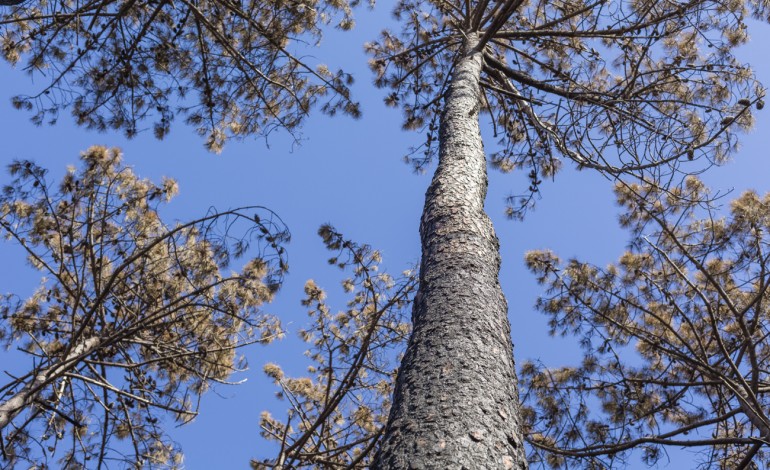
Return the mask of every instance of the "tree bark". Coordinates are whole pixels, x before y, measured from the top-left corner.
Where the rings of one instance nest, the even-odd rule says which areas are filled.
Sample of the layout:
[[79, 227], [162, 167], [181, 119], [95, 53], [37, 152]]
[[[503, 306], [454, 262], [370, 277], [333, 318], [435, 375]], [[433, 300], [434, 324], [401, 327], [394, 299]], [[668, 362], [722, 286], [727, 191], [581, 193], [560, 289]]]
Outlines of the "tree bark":
[[420, 285], [413, 309], [413, 332], [397, 378], [392, 408], [381, 446], [372, 469], [526, 469], [527, 465], [521, 435], [517, 385], [506, 302], [499, 283], [499, 243], [484, 208], [487, 186], [486, 160], [479, 127], [481, 54], [473, 50], [478, 38], [469, 34], [463, 46], [463, 54], [455, 65], [454, 74], [446, 96], [440, 127], [439, 165], [428, 189], [420, 228], [422, 247]]

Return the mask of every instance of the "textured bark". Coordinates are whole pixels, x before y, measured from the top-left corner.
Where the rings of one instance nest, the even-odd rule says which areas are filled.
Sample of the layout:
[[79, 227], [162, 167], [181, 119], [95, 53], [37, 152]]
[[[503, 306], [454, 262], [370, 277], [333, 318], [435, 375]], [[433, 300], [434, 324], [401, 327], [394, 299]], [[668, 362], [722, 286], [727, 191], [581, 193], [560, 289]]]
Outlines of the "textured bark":
[[523, 469], [527, 467], [521, 434], [517, 387], [506, 301], [499, 285], [499, 244], [490, 220], [484, 211], [487, 182], [486, 165], [478, 119], [480, 93], [479, 81], [482, 64], [481, 54], [473, 51], [477, 38], [471, 34], [464, 45], [465, 52], [456, 65], [441, 119], [439, 164], [428, 191], [420, 227], [422, 248], [420, 288], [413, 309], [414, 330], [398, 375], [392, 409], [374, 469]]

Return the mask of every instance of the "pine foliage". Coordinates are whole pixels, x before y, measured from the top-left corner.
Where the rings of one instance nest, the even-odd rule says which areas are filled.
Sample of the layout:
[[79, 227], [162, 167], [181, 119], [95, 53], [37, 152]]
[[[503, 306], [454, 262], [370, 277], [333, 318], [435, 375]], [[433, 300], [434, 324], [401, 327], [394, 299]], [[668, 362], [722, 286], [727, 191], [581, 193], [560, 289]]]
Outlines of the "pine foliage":
[[749, 190], [732, 202], [726, 216], [701, 202], [708, 191], [700, 181], [692, 177], [673, 195], [653, 186], [619, 185], [616, 190], [619, 202], [627, 212], [620, 220], [633, 234], [632, 248], [615, 263], [604, 268], [573, 259], [563, 262], [548, 250], [527, 254], [528, 266], [548, 291], [538, 300], [538, 308], [549, 317], [551, 334], [578, 338], [584, 357], [569, 367], [548, 368], [536, 363], [523, 364], [521, 376], [532, 462], [546, 463], [551, 468], [613, 468], [633, 463], [632, 450], [650, 466], [664, 458], [667, 447], [684, 448], [697, 453], [698, 468], [742, 469], [766, 467], [770, 462], [767, 439], [770, 434], [770, 379], [766, 365], [770, 360], [770, 318], [768, 314], [770, 198]]
[[766, 2], [695, 0], [690, 1], [626, 0], [475, 0], [399, 0], [393, 12], [401, 24], [401, 31], [384, 31], [378, 40], [367, 44], [376, 85], [390, 91], [384, 102], [404, 110], [404, 128], [423, 131], [427, 139], [406, 158], [420, 171], [437, 156], [442, 101], [464, 40], [471, 32], [481, 38], [476, 48], [483, 56], [481, 111], [486, 112], [496, 141], [490, 156], [492, 165], [505, 173], [517, 169], [527, 170], [530, 187], [524, 199], [511, 198], [508, 216], [520, 218], [538, 193], [543, 178], [552, 178], [567, 160], [579, 168], [592, 168], [614, 177], [630, 174], [645, 181], [658, 181], [695, 168], [682, 163], [701, 158], [706, 165], [722, 162], [736, 150], [736, 130], [753, 126], [752, 105], [762, 109], [765, 90], [755, 81], [751, 69], [734, 58], [733, 50], [748, 40], [746, 21], [751, 15], [767, 20], [770, 8]]
[[[8, 166], [13, 179], [0, 196], [0, 233], [26, 253], [29, 264], [43, 276], [37, 289], [26, 299], [9, 293], [0, 297], [0, 341], [6, 348], [17, 348], [28, 361], [28, 370], [13, 374], [0, 388], [0, 460], [4, 467], [65, 468], [99, 468], [115, 464], [130, 467], [180, 467], [182, 453], [164, 432], [169, 423], [187, 423], [196, 416], [199, 397], [214, 383], [225, 383], [231, 374], [246, 367], [235, 349], [248, 344], [268, 343], [283, 333], [277, 318], [262, 313], [261, 306], [273, 298], [287, 265], [282, 245], [289, 235], [279, 218], [263, 208], [250, 207], [208, 214], [196, 220], [169, 226], [162, 221], [157, 210], [177, 193], [177, 183], [167, 178], [159, 185], [138, 177], [122, 163], [119, 150], [94, 146], [82, 154], [80, 168], [71, 167], [57, 186], [48, 182], [46, 170], [28, 161], [17, 161]], [[239, 257], [244, 266], [238, 271], [229, 271]]]
[[352, 8], [358, 1], [328, 0], [249, 1], [213, 0], [152, 0], [145, 2], [133, 0], [84, 1], [56, 0], [39, 2], [23, 1], [0, 11], [0, 47], [5, 60], [24, 69], [45, 84], [35, 94], [15, 96], [13, 106], [31, 112], [34, 124], [53, 123], [66, 108], [80, 125], [96, 130], [117, 129], [132, 137], [150, 120], [156, 137], [163, 139], [178, 116], [205, 138], [207, 148], [218, 153], [228, 138], [268, 134], [279, 127], [293, 133], [314, 104], [327, 114], [341, 112], [357, 116], [360, 109], [350, 98], [351, 75], [308, 61], [305, 42], [313, 44], [320, 40], [322, 25], [331, 24], [344, 30], [353, 27]]
[[278, 364], [267, 364], [263, 371], [279, 386], [278, 397], [286, 400], [290, 406], [286, 419], [277, 419], [267, 412], [263, 413], [261, 421], [262, 436], [280, 446], [275, 458], [251, 462], [254, 469], [287, 468], [369, 468], [387, 420], [395, 377], [402, 352], [411, 330], [408, 315], [417, 282], [416, 273], [410, 270], [396, 277], [380, 271], [381, 255], [367, 245], [354, 244], [330, 226], [323, 226], [319, 232], [327, 248], [336, 254], [328, 261], [350, 275], [342, 281], [342, 288], [350, 297], [344, 309], [335, 312], [326, 297], [326, 292], [310, 279], [306, 284], [304, 304], [311, 320], [310, 326], [298, 332], [308, 347], [306, 354], [312, 361], [307, 375], [291, 378], [286, 376]]

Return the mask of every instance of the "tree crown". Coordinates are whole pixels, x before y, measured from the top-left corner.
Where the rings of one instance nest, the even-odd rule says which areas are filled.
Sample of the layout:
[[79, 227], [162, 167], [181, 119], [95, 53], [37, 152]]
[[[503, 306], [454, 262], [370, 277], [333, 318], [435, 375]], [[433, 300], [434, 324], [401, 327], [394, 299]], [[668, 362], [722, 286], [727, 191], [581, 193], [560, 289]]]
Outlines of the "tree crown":
[[116, 0], [76, 2], [57, 0], [48, 2], [16, 2], [0, 14], [0, 42], [4, 58], [12, 64], [22, 63], [25, 70], [36, 76], [46, 77], [48, 83], [34, 95], [17, 95], [12, 102], [16, 108], [32, 111], [35, 124], [54, 123], [63, 109], [68, 109], [79, 124], [96, 130], [117, 129], [130, 137], [136, 134], [146, 120], [152, 120], [155, 137], [162, 138], [169, 132], [172, 121], [180, 115], [203, 136], [209, 149], [218, 153], [228, 138], [268, 134], [279, 127], [293, 133], [313, 106], [318, 104], [327, 115], [343, 112], [357, 117], [359, 105], [350, 99], [351, 75], [311, 62], [300, 52], [305, 42], [319, 42], [323, 25], [333, 24], [344, 30], [353, 27], [352, 9], [359, 1], [327, 0], [237, 2], [228, 0], [183, 1], [155, 0], [145, 2]]
[[[580, 168], [596, 169], [614, 177], [630, 174], [645, 181], [659, 181], [682, 169], [686, 172], [693, 168], [682, 163], [701, 157], [710, 164], [724, 161], [736, 149], [736, 130], [752, 127], [752, 105], [762, 109], [765, 90], [756, 82], [750, 69], [736, 61], [731, 52], [748, 39], [745, 20], [751, 14], [765, 18], [768, 5], [756, 2], [594, 0], [590, 1], [440, 1], [400, 0], [393, 11], [402, 24], [400, 32], [384, 31], [378, 40], [367, 45], [377, 86], [390, 90], [385, 103], [402, 108], [405, 128], [425, 131], [427, 140], [407, 157], [419, 170], [436, 155], [442, 102], [455, 63], [469, 37], [476, 37], [472, 50], [483, 55], [481, 109], [489, 114], [493, 135], [498, 139], [491, 155], [491, 164], [504, 172], [519, 168], [529, 170], [530, 196], [536, 194], [542, 178], [553, 177], [566, 158]], [[521, 216], [521, 206], [511, 204], [509, 216]]]
[[[280, 219], [260, 206], [210, 213], [196, 220], [167, 227], [157, 210], [177, 192], [177, 183], [167, 178], [159, 185], [138, 177], [122, 163], [119, 150], [95, 146], [82, 154], [80, 169], [70, 168], [57, 186], [49, 183], [44, 169], [26, 160], [9, 165], [13, 179], [0, 196], [0, 232], [26, 252], [29, 263], [44, 276], [38, 288], [25, 300], [11, 294], [0, 296], [0, 340], [7, 347], [15, 346], [31, 360], [28, 373], [16, 374], [0, 388], [0, 458], [14, 466], [26, 461], [34, 465], [54, 461], [61, 468], [86, 468], [116, 460], [137, 466], [178, 465], [181, 454], [162, 429], [163, 416], [182, 424], [196, 417], [197, 399], [213, 383], [225, 383], [228, 377], [245, 366], [234, 350], [247, 344], [268, 343], [283, 333], [277, 318], [261, 313], [261, 306], [272, 299], [287, 266], [282, 244], [289, 236]], [[239, 272], [228, 272], [236, 258], [250, 255]]]
[[528, 253], [527, 264], [548, 290], [538, 301], [537, 308], [550, 317], [551, 333], [576, 337], [583, 350], [583, 360], [571, 366], [550, 369], [534, 363], [523, 364], [521, 377], [533, 459], [558, 469], [565, 465], [586, 468], [608, 467], [628, 461], [631, 449], [641, 448], [644, 461], [652, 465], [660, 459], [668, 445], [700, 449], [700, 468], [744, 469], [760, 463], [767, 464], [768, 406], [768, 374], [764, 365], [770, 358], [768, 335], [768, 230], [770, 226], [770, 198], [749, 190], [731, 203], [729, 214], [721, 218], [713, 208], [702, 203], [706, 187], [692, 176], [673, 196], [655, 186], [617, 185], [618, 200], [627, 212], [620, 221], [633, 232], [632, 248], [614, 264], [601, 268], [575, 259], [562, 262], [549, 250]]

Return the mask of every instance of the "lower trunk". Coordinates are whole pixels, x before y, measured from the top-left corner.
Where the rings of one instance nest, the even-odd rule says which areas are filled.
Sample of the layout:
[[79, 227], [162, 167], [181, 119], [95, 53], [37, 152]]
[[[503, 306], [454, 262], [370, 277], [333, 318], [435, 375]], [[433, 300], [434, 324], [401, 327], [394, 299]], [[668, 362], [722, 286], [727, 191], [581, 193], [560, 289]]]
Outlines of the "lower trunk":
[[470, 34], [464, 45], [464, 54], [455, 65], [454, 75], [447, 94], [441, 122], [439, 164], [427, 194], [421, 225], [422, 256], [420, 285], [413, 309], [414, 330], [398, 375], [391, 413], [373, 469], [523, 469], [527, 467], [521, 434], [517, 387], [506, 301], [499, 285], [499, 245], [490, 220], [484, 211], [487, 182], [486, 163], [478, 121], [480, 90], [481, 54], [472, 51], [477, 39]]

